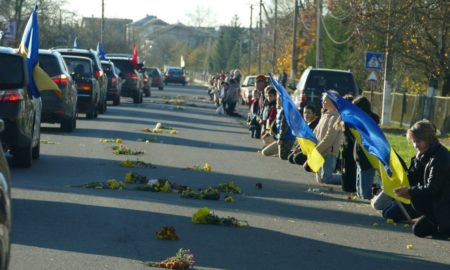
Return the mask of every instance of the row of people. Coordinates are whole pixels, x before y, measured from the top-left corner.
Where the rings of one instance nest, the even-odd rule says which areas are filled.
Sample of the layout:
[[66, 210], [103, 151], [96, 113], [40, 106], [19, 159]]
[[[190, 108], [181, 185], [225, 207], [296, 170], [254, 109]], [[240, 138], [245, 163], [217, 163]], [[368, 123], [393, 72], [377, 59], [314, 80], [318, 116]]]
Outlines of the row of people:
[[[406, 221], [410, 222], [414, 219], [415, 223], [413, 227], [414, 234], [420, 237], [432, 235], [450, 236], [450, 165], [450, 155], [448, 150], [438, 142], [434, 126], [427, 120], [419, 121], [408, 130], [408, 139], [415, 147], [417, 154], [412, 160], [409, 168], [403, 163], [410, 182], [411, 188], [400, 188], [395, 191], [399, 197], [411, 199], [411, 205], [403, 204], [384, 194], [377, 170], [370, 163], [364, 151], [355, 140], [348, 127], [342, 122], [339, 113], [332, 100], [325, 94], [322, 99], [321, 117], [318, 117], [318, 111], [312, 106], [308, 105], [303, 110], [303, 117], [313, 131], [318, 141], [316, 149], [323, 156], [325, 161], [322, 167], [316, 175], [316, 179], [319, 184], [341, 185], [344, 192], [355, 192], [360, 199], [372, 200], [372, 206], [376, 209], [382, 211], [383, 217], [399, 222]], [[273, 87], [268, 85], [265, 75], [259, 75], [256, 79], [256, 83], [252, 98], [250, 102], [247, 123], [251, 132], [251, 137], [262, 140], [263, 146], [259, 152], [265, 156], [277, 156], [281, 159], [300, 165], [309, 170], [307, 158], [296, 143], [296, 139], [285, 120], [281, 101]], [[343, 98], [351, 102], [367, 114], [378, 124], [380, 119], [372, 110], [369, 100], [363, 96], [347, 96]]]

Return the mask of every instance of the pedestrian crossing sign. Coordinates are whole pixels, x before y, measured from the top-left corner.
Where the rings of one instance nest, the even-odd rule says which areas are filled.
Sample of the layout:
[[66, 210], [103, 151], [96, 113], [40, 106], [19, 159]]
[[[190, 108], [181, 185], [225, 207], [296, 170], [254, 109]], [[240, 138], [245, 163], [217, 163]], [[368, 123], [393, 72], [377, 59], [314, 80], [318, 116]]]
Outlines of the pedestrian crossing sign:
[[382, 61], [383, 59], [383, 53], [375, 52], [366, 52], [365, 63], [365, 68], [368, 69], [383, 69]]

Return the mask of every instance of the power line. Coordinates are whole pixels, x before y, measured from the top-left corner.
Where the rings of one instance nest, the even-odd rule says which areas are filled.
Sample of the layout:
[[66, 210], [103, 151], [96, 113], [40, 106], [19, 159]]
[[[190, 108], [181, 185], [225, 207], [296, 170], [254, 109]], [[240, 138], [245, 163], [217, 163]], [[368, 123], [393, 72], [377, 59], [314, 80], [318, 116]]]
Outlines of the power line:
[[346, 15], [339, 17], [338, 17], [334, 15], [333, 14], [332, 12], [328, 10], [327, 15], [336, 20], [341, 21], [345, 20], [346, 19], [351, 16], [352, 16], [352, 13], [351, 12]]
[[353, 36], [355, 32], [354, 29], [352, 32], [349, 37], [342, 41], [336, 41], [331, 35], [327, 28], [325, 22], [324, 24], [323, 16], [319, 16], [321, 17], [321, 21], [324, 29], [329, 39], [334, 43], [338, 45], [341, 45], [347, 43]]

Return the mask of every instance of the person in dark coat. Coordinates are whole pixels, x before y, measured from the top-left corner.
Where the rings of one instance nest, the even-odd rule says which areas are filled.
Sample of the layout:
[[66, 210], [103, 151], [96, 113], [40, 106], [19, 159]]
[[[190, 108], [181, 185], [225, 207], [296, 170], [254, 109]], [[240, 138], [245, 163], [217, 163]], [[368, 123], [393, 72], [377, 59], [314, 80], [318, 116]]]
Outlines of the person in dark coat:
[[[313, 130], [317, 125], [320, 119], [317, 115], [317, 111], [315, 107], [313, 105], [309, 104], [303, 108], [303, 117], [304, 119], [307, 123], [310, 129]], [[299, 145], [298, 146], [297, 142], [294, 148], [290, 154], [289, 153], [288, 159], [290, 163], [299, 165], [303, 165], [307, 159], [306, 155], [303, 154]]]
[[[345, 192], [349, 192], [351, 193], [356, 192], [356, 165], [353, 152], [355, 143], [355, 140], [348, 127], [345, 124], [344, 137], [344, 142], [342, 147], [341, 156], [341, 161], [342, 183], [342, 190]], [[350, 102], [352, 102], [354, 98], [353, 95], [347, 94], [343, 98]]]
[[397, 196], [411, 200], [412, 207], [422, 215], [413, 226], [413, 232], [416, 236], [421, 237], [434, 236], [448, 238], [450, 234], [450, 153], [447, 148], [442, 145], [436, 137], [435, 128], [433, 124], [427, 120], [421, 120], [413, 125], [407, 132], [407, 138], [413, 145], [416, 150], [416, 156], [412, 160], [408, 174], [409, 179], [416, 179], [418, 184], [410, 187], [401, 187], [394, 190]]

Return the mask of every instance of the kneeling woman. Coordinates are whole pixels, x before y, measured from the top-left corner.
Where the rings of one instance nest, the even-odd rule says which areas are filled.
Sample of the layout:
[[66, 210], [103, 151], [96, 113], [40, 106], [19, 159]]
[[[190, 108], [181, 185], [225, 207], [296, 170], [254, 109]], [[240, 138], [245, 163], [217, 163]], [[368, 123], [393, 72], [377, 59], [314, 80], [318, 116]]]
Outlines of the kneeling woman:
[[412, 207], [423, 216], [419, 218], [413, 227], [414, 234], [419, 237], [434, 236], [439, 236], [450, 237], [450, 152], [438, 140], [435, 133], [435, 127], [427, 120], [421, 120], [413, 125], [407, 132], [407, 137], [417, 151], [416, 156], [412, 159], [410, 167], [408, 171], [408, 178], [417, 180], [418, 185], [407, 188], [405, 187], [395, 189], [395, 193], [399, 196], [404, 198], [411, 199]]

